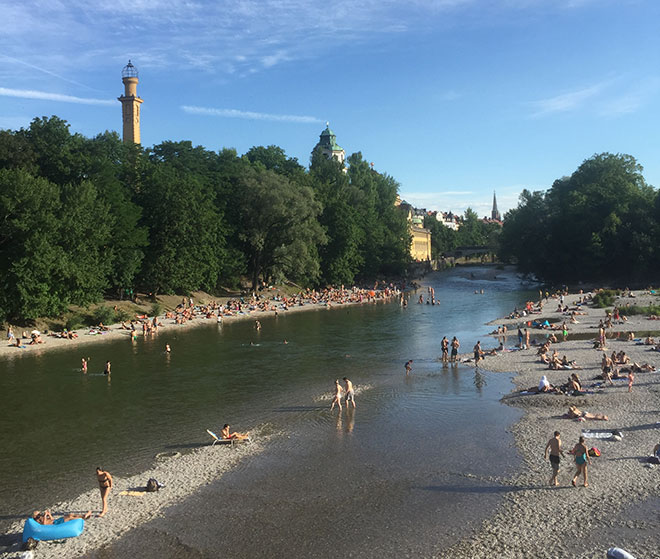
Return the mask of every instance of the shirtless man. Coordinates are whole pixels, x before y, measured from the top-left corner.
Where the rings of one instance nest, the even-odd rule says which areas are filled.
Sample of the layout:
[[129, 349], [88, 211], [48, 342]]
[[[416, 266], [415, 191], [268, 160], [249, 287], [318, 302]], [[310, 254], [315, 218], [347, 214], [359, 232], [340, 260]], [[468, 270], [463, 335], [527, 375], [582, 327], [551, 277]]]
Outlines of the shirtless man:
[[474, 347], [473, 349], [474, 355], [475, 367], [482, 358], [482, 353], [483, 353], [480, 345], [480, 341], [478, 341]]
[[343, 389], [338, 379], [335, 382], [335, 392], [334, 397], [332, 401], [331, 408], [331, 412], [334, 408], [336, 404], [341, 412], [342, 408], [341, 399]]
[[113, 485], [113, 479], [110, 473], [104, 470], [100, 467], [96, 467], [96, 472], [97, 478], [99, 485], [102, 501], [102, 510], [98, 517], [103, 517], [107, 512], [107, 501], [109, 493]]
[[451, 361], [454, 362], [457, 360], [458, 350], [460, 346], [460, 343], [456, 337], [454, 336], [451, 343]]
[[92, 516], [92, 510], [89, 511], [83, 515], [72, 513], [67, 513], [62, 518], [54, 519], [49, 508], [43, 512], [36, 510], [33, 512], [32, 517], [37, 523], [44, 525], [60, 524], [71, 520], [80, 518], [86, 520]]
[[104, 374], [109, 376], [111, 373], [111, 364], [109, 360], [107, 360], [104, 369]]
[[345, 384], [345, 391], [346, 393], [345, 398], [345, 402], [348, 409], [349, 401], [350, 401], [355, 409], [356, 406], [354, 396], [354, 390], [352, 382], [346, 377], [342, 377]]
[[545, 448], [544, 454], [544, 458], [550, 460], [552, 471], [552, 476], [549, 483], [551, 485], [558, 486], [557, 476], [558, 477], [561, 456], [564, 456], [559, 431], [555, 431], [553, 437], [548, 442]]

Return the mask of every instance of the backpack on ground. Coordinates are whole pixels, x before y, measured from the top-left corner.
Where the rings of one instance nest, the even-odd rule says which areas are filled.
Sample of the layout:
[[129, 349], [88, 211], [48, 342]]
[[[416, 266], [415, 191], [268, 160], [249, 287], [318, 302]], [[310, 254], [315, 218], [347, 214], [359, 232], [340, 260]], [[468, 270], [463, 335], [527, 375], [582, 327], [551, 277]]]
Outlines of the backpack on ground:
[[146, 486], [146, 491], [149, 492], [155, 492], [159, 490], [161, 485], [159, 483], [156, 479], [152, 478], [150, 478], [147, 483]]

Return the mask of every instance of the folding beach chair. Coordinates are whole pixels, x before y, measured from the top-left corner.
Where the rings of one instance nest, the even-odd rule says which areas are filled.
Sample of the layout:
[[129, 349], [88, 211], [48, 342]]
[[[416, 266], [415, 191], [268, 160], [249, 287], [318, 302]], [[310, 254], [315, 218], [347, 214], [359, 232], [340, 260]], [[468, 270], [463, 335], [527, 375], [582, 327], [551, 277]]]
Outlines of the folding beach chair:
[[213, 438], [213, 441], [211, 446], [213, 446], [217, 443], [225, 444], [232, 441], [226, 440], [219, 437], [213, 432], [211, 430], [207, 429], [207, 433]]
[[218, 443], [223, 444], [228, 444], [233, 445], [237, 443], [242, 443], [251, 442], [250, 437], [243, 438], [239, 438], [225, 439], [218, 437], [215, 433], [208, 429], [207, 428], [207, 433], [213, 438], [213, 442], [211, 446], [213, 446]]

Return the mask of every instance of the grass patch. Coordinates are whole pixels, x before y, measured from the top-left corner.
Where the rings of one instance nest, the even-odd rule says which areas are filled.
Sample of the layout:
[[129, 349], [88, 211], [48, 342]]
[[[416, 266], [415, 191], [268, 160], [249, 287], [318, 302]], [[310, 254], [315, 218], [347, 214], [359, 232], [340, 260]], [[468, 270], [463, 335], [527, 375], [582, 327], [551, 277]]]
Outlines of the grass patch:
[[653, 305], [645, 306], [631, 305], [633, 306], [625, 307], [620, 309], [621, 314], [628, 316], [637, 315], [651, 315], [660, 316], [660, 305]]
[[593, 306], [599, 308], [603, 308], [615, 306], [614, 305], [615, 298], [618, 294], [618, 292], [613, 290], [600, 290], [593, 298]]

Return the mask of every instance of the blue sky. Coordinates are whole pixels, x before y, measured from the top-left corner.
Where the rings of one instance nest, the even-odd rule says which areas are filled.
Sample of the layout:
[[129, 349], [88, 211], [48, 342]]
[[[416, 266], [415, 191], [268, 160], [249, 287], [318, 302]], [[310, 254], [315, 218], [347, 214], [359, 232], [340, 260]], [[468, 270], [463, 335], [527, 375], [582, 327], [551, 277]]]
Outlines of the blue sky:
[[401, 197], [419, 207], [463, 212], [469, 205], [481, 215], [489, 213], [495, 189], [501, 211], [516, 206], [521, 189], [546, 190], [556, 178], [572, 173], [583, 160], [602, 151], [631, 154], [644, 166], [647, 182], [660, 187], [660, 32], [660, 1], [647, 0], [337, 0], [328, 3], [311, 0], [215, 1], [117, 0], [110, 2], [67, 0], [0, 0], [3, 29], [0, 53], [0, 129], [26, 127], [33, 117], [54, 114], [70, 122], [72, 131], [92, 136], [107, 129], [121, 131], [121, 69], [130, 58], [141, 73], [138, 92], [142, 99], [142, 145], [151, 146], [165, 140], [188, 140], [212, 150], [233, 146], [241, 154], [254, 145], [277, 144], [305, 165], [327, 120], [347, 154], [357, 151], [400, 182]]

